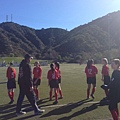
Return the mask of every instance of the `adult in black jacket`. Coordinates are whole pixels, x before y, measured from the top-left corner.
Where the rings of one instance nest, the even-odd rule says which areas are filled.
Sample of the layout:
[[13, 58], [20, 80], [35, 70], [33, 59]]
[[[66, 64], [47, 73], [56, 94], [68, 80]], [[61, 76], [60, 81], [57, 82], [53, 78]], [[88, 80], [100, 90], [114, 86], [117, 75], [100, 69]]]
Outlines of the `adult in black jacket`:
[[111, 66], [114, 70], [112, 74], [111, 80], [112, 80], [110, 84], [108, 85], [109, 91], [108, 98], [110, 101], [109, 105], [109, 109], [111, 113], [114, 120], [118, 120], [119, 119], [118, 104], [119, 100], [120, 102], [120, 67], [119, 69], [120, 65], [120, 60], [118, 59], [114, 59], [111, 65]]
[[109, 101], [110, 99], [109, 108], [109, 109], [111, 113], [114, 120], [118, 120], [119, 118], [118, 106], [118, 102], [120, 102], [120, 60], [118, 59], [114, 59], [111, 64], [111, 66], [114, 70], [112, 74], [111, 81], [109, 85], [108, 86], [109, 91], [108, 96]]
[[17, 117], [19, 115], [26, 114], [26, 112], [21, 111], [21, 108], [24, 97], [26, 94], [26, 96], [28, 99], [34, 110], [35, 115], [38, 114], [42, 114], [40, 113], [44, 112], [44, 110], [40, 110], [37, 105], [36, 103], [34, 94], [33, 89], [32, 76], [32, 72], [30, 64], [29, 64], [32, 58], [31, 55], [27, 54], [25, 55], [25, 59], [21, 61], [23, 62], [20, 63], [19, 69], [18, 82], [20, 91], [19, 96], [17, 102], [16, 113]]

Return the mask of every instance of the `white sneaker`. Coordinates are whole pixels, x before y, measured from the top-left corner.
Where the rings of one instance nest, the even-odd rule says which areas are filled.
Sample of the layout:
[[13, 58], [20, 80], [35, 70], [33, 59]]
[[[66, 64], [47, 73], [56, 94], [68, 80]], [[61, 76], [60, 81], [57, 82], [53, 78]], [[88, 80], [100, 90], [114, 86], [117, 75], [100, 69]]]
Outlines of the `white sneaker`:
[[45, 112], [44, 108], [43, 110], [39, 109], [38, 111], [33, 114], [35, 115], [39, 115], [43, 113], [44, 112]]
[[19, 111], [21, 112], [15, 114], [18, 116], [20, 116], [25, 114], [27, 113], [23, 111]]

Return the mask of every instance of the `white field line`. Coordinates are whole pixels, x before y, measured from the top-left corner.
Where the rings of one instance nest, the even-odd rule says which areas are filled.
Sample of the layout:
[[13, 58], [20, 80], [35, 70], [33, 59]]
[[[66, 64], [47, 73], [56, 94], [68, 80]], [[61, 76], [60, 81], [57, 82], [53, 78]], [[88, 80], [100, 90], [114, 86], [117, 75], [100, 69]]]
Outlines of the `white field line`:
[[85, 103], [83, 104], [93, 104], [101, 102], [99, 101], [94, 101]]
[[[47, 106], [41, 107], [42, 109], [49, 108], [59, 107], [72, 105], [72, 104], [76, 104], [74, 103], [70, 103], [70, 104], [66, 104], [54, 105]], [[99, 101], [93, 101], [91, 102], [84, 103], [81, 105], [86, 104], [92, 104], [99, 103]], [[78, 105], [82, 103], [81, 101], [79, 104], [78, 102]]]
[[[41, 109], [52, 108], [57, 107], [68, 106], [76, 103], [71, 103], [69, 104], [65, 104], [53, 105], [48, 106], [40, 107]], [[78, 103], [78, 105], [81, 104], [83, 105], [92, 104], [99, 103], [99, 101], [94, 101], [85, 103], [82, 104], [82, 102]], [[10, 112], [14, 110], [12, 110], [4, 110], [0, 111], [0, 113], [7, 112], [5, 111]], [[24, 109], [26, 108], [22, 108], [22, 110]]]
[[72, 104], [61, 104], [59, 105], [53, 105], [41, 107], [39, 108], [45, 109], [46, 108], [50, 108], [57, 107], [68, 106]]

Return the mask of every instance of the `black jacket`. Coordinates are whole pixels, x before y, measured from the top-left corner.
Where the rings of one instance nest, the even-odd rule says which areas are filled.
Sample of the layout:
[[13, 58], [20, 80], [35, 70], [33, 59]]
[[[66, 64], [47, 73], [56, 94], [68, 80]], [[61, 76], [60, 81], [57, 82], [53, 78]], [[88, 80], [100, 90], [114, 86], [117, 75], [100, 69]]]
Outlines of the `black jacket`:
[[32, 87], [33, 83], [32, 82], [32, 72], [31, 67], [27, 61], [26, 60], [22, 60], [21, 64], [20, 62], [19, 71], [18, 80], [18, 84], [27, 88], [28, 88]]
[[119, 102], [120, 100], [120, 70], [114, 70], [112, 74], [111, 81], [109, 85], [108, 84], [109, 92], [108, 97], [110, 100], [114, 100]]

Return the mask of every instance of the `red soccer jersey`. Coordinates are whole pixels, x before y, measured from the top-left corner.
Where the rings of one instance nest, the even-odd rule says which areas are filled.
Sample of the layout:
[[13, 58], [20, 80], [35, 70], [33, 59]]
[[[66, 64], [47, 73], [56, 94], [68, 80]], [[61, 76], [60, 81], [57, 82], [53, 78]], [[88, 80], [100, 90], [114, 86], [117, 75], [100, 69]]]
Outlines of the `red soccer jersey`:
[[40, 67], [34, 67], [33, 72], [34, 78], [36, 78], [40, 77], [41, 80], [42, 78], [42, 68]]
[[96, 75], [98, 72], [98, 70], [96, 66], [94, 65], [92, 65], [89, 69], [86, 65], [85, 72], [87, 77], [96, 77]]
[[58, 73], [56, 69], [55, 71], [49, 70], [47, 75], [47, 79], [50, 81], [51, 80], [57, 80], [58, 78]]
[[102, 75], [107, 76], [109, 76], [109, 66], [108, 65], [104, 65], [102, 68], [102, 73], [101, 71]]
[[16, 77], [16, 69], [12, 67], [8, 67], [6, 74], [6, 77], [9, 79], [15, 79]]
[[56, 69], [58, 73], [58, 78], [61, 78], [61, 70], [57, 68]]

